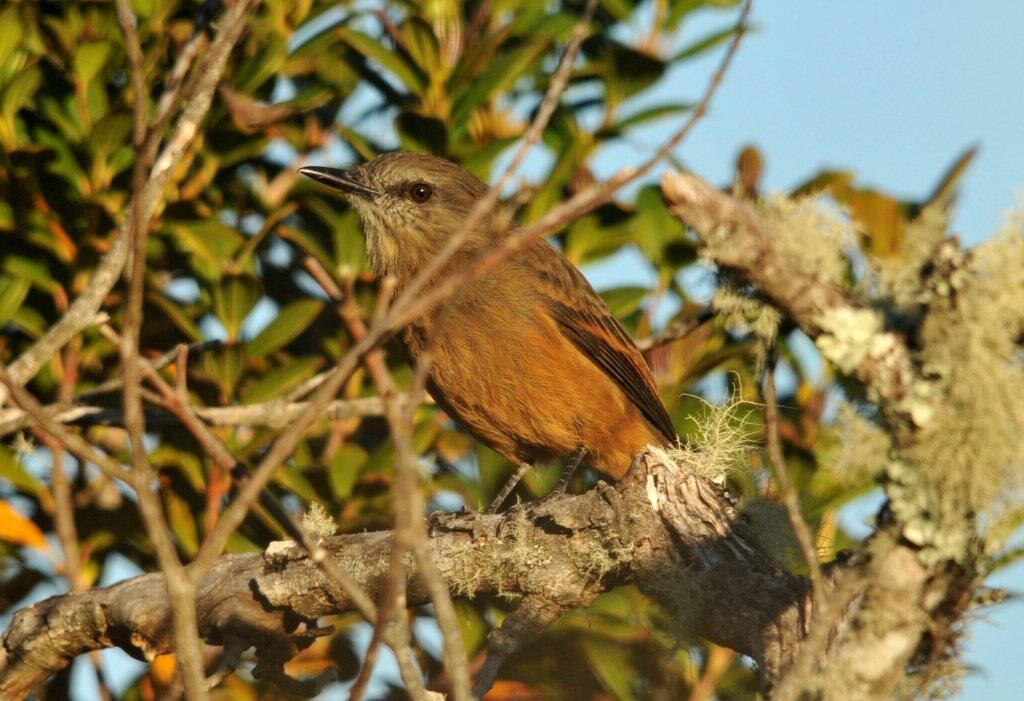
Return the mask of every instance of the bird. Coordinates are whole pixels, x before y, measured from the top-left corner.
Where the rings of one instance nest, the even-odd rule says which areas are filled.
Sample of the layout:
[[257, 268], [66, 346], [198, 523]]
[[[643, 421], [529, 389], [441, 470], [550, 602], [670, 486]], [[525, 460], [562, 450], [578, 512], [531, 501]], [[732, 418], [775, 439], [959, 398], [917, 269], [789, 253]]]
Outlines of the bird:
[[[403, 330], [404, 341], [414, 361], [429, 348], [432, 357], [426, 387], [438, 406], [471, 435], [519, 466], [489, 507], [494, 512], [532, 465], [564, 460], [567, 466], [557, 490], [563, 491], [577, 465], [583, 464], [617, 481], [627, 473], [636, 455], [649, 445], [670, 446], [678, 439], [649, 365], [622, 326], [581, 272], [555, 246], [541, 239], [461, 287], [441, 307], [422, 316]], [[298, 172], [341, 193], [360, 216], [370, 266], [377, 276], [392, 276], [400, 292], [457, 232], [489, 188], [477, 177], [453, 162], [433, 155], [396, 151], [344, 169], [315, 166], [302, 167]], [[464, 269], [508, 233], [507, 218], [494, 214], [483, 218], [431, 283]]]

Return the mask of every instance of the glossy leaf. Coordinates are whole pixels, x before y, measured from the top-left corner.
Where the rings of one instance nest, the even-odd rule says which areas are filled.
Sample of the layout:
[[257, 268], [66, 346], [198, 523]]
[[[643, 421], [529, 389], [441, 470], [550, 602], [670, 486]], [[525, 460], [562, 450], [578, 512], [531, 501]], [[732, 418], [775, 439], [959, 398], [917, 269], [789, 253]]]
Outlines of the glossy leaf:
[[283, 308], [264, 330], [246, 344], [247, 352], [254, 357], [260, 357], [272, 353], [285, 346], [296, 338], [309, 327], [323, 308], [323, 303], [317, 300], [306, 299], [296, 301]]

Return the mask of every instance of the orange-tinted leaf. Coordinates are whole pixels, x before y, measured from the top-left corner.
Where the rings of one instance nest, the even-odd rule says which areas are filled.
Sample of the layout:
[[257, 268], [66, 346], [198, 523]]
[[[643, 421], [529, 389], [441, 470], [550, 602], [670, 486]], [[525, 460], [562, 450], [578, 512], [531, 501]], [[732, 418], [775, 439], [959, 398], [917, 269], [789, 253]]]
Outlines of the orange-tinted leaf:
[[47, 542], [42, 532], [35, 523], [15, 509], [9, 502], [0, 501], [0, 540], [19, 545], [42, 549], [47, 548]]

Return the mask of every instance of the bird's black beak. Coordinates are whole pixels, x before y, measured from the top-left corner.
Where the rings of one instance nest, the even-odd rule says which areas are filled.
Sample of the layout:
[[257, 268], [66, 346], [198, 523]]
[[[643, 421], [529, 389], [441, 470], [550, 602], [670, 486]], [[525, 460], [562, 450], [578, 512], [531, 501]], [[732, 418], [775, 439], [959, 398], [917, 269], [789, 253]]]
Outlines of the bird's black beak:
[[316, 181], [345, 193], [358, 195], [370, 199], [376, 197], [380, 192], [364, 183], [356, 171], [324, 167], [302, 167], [298, 172]]

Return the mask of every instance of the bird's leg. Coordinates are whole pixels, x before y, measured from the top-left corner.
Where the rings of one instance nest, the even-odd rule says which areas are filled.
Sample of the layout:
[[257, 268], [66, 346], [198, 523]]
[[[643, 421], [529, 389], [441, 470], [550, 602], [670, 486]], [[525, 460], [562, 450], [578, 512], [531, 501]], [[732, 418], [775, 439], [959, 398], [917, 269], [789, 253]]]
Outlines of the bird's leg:
[[500, 507], [508, 497], [529, 469], [532, 467], [530, 463], [524, 462], [519, 464], [515, 472], [506, 482], [498, 494], [491, 503], [486, 513], [496, 513]]
[[560, 496], [565, 493], [570, 481], [585, 457], [587, 453], [587, 449], [581, 446], [577, 450], [572, 460], [567, 463], [564, 469], [561, 477], [558, 483], [550, 493], [549, 498], [555, 496]]

